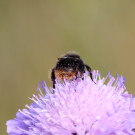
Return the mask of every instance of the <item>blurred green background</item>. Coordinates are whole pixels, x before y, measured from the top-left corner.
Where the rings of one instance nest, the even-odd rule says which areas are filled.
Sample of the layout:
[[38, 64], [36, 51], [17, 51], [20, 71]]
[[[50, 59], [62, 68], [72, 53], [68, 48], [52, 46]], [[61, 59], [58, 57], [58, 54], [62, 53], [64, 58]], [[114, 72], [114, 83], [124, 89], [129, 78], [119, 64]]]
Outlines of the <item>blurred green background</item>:
[[80, 54], [87, 64], [90, 65], [93, 70], [98, 69], [102, 74], [102, 76], [106, 76], [108, 71], [110, 71], [112, 75], [121, 74], [127, 78], [126, 83], [127, 90], [135, 95], [135, 78], [134, 80], [135, 72], [135, 0], [114, 0], [110, 1], [106, 0], [87, 0], [83, 1], [73, 0], [60, 0], [55, 1], [49, 0], [9, 0], [0, 0], [0, 62], [1, 60], [0, 69], [0, 135], [7, 135], [6, 130], [6, 126], [5, 124], [8, 119], [13, 119], [18, 109], [22, 109], [26, 104], [32, 102], [27, 98], [32, 96], [35, 91], [39, 82], [45, 80], [50, 87], [51, 85], [48, 75], [49, 75], [48, 71], [53, 67], [56, 62], [56, 59], [68, 51], [75, 51]]

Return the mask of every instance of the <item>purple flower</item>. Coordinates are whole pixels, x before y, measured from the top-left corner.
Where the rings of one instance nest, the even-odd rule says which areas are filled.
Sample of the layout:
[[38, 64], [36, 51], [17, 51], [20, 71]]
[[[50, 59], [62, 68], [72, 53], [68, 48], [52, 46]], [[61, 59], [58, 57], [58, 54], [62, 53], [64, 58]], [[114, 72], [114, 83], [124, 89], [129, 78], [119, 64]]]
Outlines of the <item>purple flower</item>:
[[84, 80], [80, 79], [75, 80], [70, 82], [65, 82], [62, 84], [58, 82], [56, 83], [56, 87], [54, 90], [54, 94], [52, 94], [53, 89], [51, 87], [49, 90], [44, 81], [40, 83], [45, 94], [44, 95], [40, 89], [40, 86], [38, 86], [39, 92], [38, 96], [32, 95], [34, 97], [30, 99], [34, 102], [30, 106], [26, 105], [27, 109], [19, 110], [17, 114], [15, 119], [7, 121], [7, 130], [8, 134], [13, 135], [135, 135], [135, 98], [131, 97], [133, 96], [126, 91], [125, 90], [126, 88], [124, 84], [126, 79], [117, 75], [117, 80], [108, 73], [108, 76], [103, 79], [98, 71], [93, 71], [93, 82], [90, 78], [86, 72], [84, 75]]

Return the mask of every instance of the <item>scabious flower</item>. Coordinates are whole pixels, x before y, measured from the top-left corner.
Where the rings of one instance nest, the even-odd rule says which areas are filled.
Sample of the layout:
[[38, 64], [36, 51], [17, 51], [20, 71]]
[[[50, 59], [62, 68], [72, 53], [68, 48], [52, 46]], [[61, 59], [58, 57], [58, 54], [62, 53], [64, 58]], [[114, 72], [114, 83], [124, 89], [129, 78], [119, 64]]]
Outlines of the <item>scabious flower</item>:
[[117, 80], [108, 73], [107, 77], [101, 78], [99, 71], [93, 71], [93, 82], [90, 78], [86, 72], [84, 75], [84, 79], [79, 79], [69, 82], [64, 82], [63, 84], [57, 81], [55, 89], [52, 88], [48, 89], [47, 85], [43, 82], [39, 83], [44, 91], [44, 94], [38, 86], [39, 92], [38, 96], [34, 95], [31, 99], [33, 102], [30, 106], [26, 105], [27, 109], [19, 110], [16, 115], [15, 119], [7, 121], [7, 130], [8, 134], [13, 135], [135, 135], [135, 98], [131, 97], [133, 96], [126, 91], [125, 90], [126, 88], [124, 84], [126, 79], [117, 75]]

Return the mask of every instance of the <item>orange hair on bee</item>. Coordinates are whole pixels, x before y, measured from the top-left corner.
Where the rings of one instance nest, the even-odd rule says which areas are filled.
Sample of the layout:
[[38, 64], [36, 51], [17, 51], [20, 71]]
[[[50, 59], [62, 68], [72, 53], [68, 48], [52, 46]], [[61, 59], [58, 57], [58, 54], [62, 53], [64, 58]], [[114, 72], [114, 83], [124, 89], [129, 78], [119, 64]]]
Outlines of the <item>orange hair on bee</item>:
[[55, 72], [56, 78], [60, 79], [61, 80], [66, 79], [64, 80], [68, 81], [72, 80], [75, 75], [75, 72], [74, 71], [68, 72], [61, 70], [56, 70]]

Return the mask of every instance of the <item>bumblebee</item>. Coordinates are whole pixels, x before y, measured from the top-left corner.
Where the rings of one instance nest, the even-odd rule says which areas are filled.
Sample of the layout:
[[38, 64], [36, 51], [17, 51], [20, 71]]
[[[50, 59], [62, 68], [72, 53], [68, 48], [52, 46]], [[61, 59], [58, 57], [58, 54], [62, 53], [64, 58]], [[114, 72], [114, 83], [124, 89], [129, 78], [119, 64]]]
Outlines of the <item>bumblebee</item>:
[[80, 57], [79, 55], [72, 53], [71, 54], [67, 54], [60, 58], [58, 58], [58, 60], [55, 66], [52, 70], [51, 75], [51, 79], [53, 84], [53, 88], [55, 88], [55, 82], [56, 84], [55, 79], [57, 78], [62, 81], [66, 80], [67, 81], [71, 81], [78, 78], [82, 78], [83, 80], [83, 72], [84, 74], [86, 70], [88, 71], [91, 79], [93, 81], [91, 70], [91, 68], [83, 62], [83, 61]]

